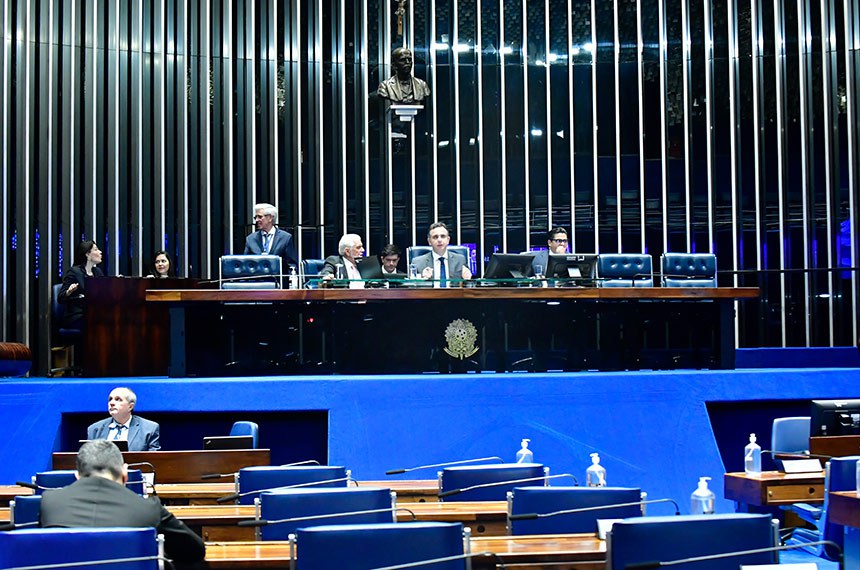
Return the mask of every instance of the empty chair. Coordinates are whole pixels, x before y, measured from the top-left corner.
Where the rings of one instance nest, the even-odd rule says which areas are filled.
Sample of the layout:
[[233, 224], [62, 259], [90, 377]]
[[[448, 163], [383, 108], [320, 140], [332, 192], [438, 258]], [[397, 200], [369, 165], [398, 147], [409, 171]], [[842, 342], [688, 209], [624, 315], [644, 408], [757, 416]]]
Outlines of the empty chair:
[[15, 525], [21, 525], [37, 527], [40, 519], [41, 499], [41, 495], [31, 495], [27, 496], [16, 496], [10, 503], [10, 522]]
[[[256, 501], [258, 518], [267, 521], [284, 521], [260, 527], [261, 532], [259, 537], [265, 540], [285, 540], [300, 527], [340, 524], [362, 524], [395, 522], [395, 494], [386, 488], [350, 487], [351, 488], [294, 489], [261, 493]], [[303, 519], [285, 521], [284, 519]]]
[[225, 255], [220, 258], [220, 273], [219, 280], [221, 289], [273, 289], [280, 288], [282, 275], [281, 257], [274, 255]]
[[[807, 416], [791, 417], [775, 418], [772, 425], [771, 440], [771, 451], [789, 454], [795, 453], [802, 454], [809, 453], [810, 435], [811, 417]], [[779, 470], [783, 470], [784, 466], [781, 459], [774, 457], [775, 462]]]
[[[632, 564], [651, 562], [667, 562], [694, 557], [772, 547], [777, 545], [776, 526], [769, 515], [759, 514], [717, 514], [662, 517], [643, 517], [627, 519], [615, 523], [607, 538], [607, 570], [623, 570]], [[777, 556], [775, 551], [696, 563], [688, 567], [698, 570], [724, 570], [728, 568], [737, 568], [742, 564], [771, 564], [776, 562]]]
[[666, 287], [717, 287], [717, 264], [715, 255], [708, 253], [664, 253], [661, 257], [662, 285]]
[[240, 504], [253, 504], [254, 499], [263, 491], [270, 490], [297, 485], [301, 485], [306, 488], [346, 487], [348, 483], [349, 472], [342, 466], [256, 466], [240, 469], [236, 477]]
[[653, 277], [652, 258], [650, 254], [602, 254], [598, 255], [597, 269], [598, 285], [604, 287], [654, 287]]
[[319, 283], [319, 275], [325, 264], [325, 259], [302, 259], [300, 266], [300, 277], [303, 288], [317, 288]]
[[[159, 568], [158, 558], [163, 556], [161, 545], [154, 528], [109, 528], [63, 528], [23, 529], [12, 532], [0, 532], [0, 568], [12, 568], [58, 564], [77, 565], [88, 562], [93, 563], [89, 568], [109, 568], [113, 570], [155, 570]], [[140, 558], [133, 562], [95, 564], [99, 562], [126, 558]]]
[[[432, 565], [433, 570], [464, 570], [467, 566], [465, 555], [469, 555], [468, 536], [464, 537], [462, 524], [458, 523], [414, 522], [361, 525], [327, 525], [300, 529], [291, 538], [291, 569], [296, 570], [363, 570], [456, 556], [464, 556], [459, 559]], [[296, 549], [301, 553], [296, 556]]]
[[614, 519], [641, 516], [643, 507], [639, 505], [620, 507], [608, 507], [604, 509], [566, 514], [562, 514], [518, 520], [511, 520], [509, 516], [533, 514], [541, 515], [574, 509], [639, 502], [641, 495], [639, 488], [588, 487], [515, 487], [508, 495], [508, 533], [514, 535], [535, 534], [589, 533], [597, 531], [597, 519]]
[[505, 500], [507, 492], [518, 486], [546, 484], [546, 477], [549, 471], [542, 464], [532, 463], [522, 463], [520, 464], [501, 464], [447, 467], [439, 473], [439, 499], [447, 501], [480, 501]]
[[41, 494], [44, 490], [65, 487], [73, 483], [77, 480], [77, 470], [49, 470], [51, 471], [38, 472], [32, 479], [33, 484], [37, 486], [34, 494]]
[[252, 448], [257, 449], [258, 447], [258, 443], [259, 427], [257, 423], [250, 421], [238, 421], [233, 424], [229, 436], [239, 436], [248, 435], [252, 436], [253, 440]]

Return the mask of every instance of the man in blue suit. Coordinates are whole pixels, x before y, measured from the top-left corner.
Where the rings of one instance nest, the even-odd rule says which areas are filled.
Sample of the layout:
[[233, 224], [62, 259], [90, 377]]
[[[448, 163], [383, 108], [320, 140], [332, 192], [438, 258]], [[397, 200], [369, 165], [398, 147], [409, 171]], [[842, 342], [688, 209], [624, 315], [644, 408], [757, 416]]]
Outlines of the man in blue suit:
[[87, 428], [87, 439], [94, 440], [127, 440], [129, 451], [160, 451], [160, 428], [159, 424], [132, 414], [136, 401], [136, 394], [128, 388], [118, 387], [111, 391], [108, 403], [108, 409], [111, 417], [94, 423]]
[[277, 227], [278, 211], [273, 205], [266, 203], [259, 203], [254, 206], [254, 219], [256, 231], [247, 236], [244, 251], [245, 255], [251, 254], [258, 255], [263, 254], [276, 255], [282, 258], [282, 271], [288, 274], [288, 265], [297, 266], [297, 256], [293, 236], [288, 232]]

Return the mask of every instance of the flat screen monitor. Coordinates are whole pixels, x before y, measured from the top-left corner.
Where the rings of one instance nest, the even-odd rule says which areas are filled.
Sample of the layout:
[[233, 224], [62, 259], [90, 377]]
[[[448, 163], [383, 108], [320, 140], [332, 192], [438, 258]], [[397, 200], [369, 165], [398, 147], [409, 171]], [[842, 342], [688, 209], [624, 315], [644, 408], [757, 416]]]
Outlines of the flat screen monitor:
[[860, 435], [860, 399], [847, 399], [835, 400], [812, 400], [810, 413], [811, 419], [810, 436], [831, 436]]
[[494, 253], [491, 257], [484, 274], [484, 279], [521, 279], [533, 276], [533, 272], [532, 263], [535, 257], [530, 254]]
[[579, 283], [593, 282], [596, 278], [597, 254], [578, 254], [574, 253], [564, 254], [555, 254], [549, 253], [546, 271], [546, 277], [550, 278], [567, 279], [571, 279]]
[[220, 450], [243, 449], [253, 449], [253, 436], [249, 435], [241, 435], [237, 436], [216, 436], [204, 437], [203, 446], [204, 450]]

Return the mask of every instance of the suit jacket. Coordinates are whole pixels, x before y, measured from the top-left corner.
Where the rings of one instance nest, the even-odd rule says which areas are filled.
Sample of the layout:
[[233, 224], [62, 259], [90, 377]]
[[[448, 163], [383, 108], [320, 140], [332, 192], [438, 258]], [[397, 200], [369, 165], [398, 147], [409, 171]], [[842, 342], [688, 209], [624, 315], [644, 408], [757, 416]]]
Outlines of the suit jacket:
[[549, 251], [546, 249], [540, 250], [530, 253], [532, 253], [534, 257], [532, 264], [533, 268], [539, 265], [541, 266], [543, 275], [546, 275], [547, 266], [548, 262]]
[[[282, 257], [282, 273], [288, 274], [288, 265], [298, 266], [297, 257], [293, 236], [288, 232], [279, 228], [275, 228], [275, 232], [271, 246], [269, 250], [269, 255], [276, 255]], [[247, 236], [244, 251], [245, 255], [251, 254], [255, 255], [259, 255], [263, 254], [263, 240], [261, 231], [255, 231]]]
[[[160, 427], [158, 423], [150, 421], [136, 415], [132, 415], [127, 438], [129, 451], [156, 451], [160, 450]], [[87, 430], [87, 439], [99, 440], [107, 438], [110, 426], [115, 421], [110, 417], [94, 423], [89, 426]]]
[[[462, 270], [466, 265], [467, 262], [465, 257], [461, 255], [448, 250], [447, 253], [448, 260], [447, 265], [447, 278], [459, 280], [462, 279]], [[429, 268], [434, 269], [434, 254], [432, 251], [414, 258], [412, 263], [415, 267], [417, 273], [420, 275], [425, 268]]]
[[[65, 273], [62, 286], [57, 300], [64, 305], [62, 323], [63, 328], [76, 329], [80, 329], [83, 324], [86, 284], [89, 279], [103, 276], [101, 269], [97, 267], [93, 267], [92, 271], [93, 273], [92, 277], [87, 275], [83, 266], [73, 266]], [[73, 283], [78, 285], [76, 290], [69, 295], [68, 290]]]
[[168, 558], [184, 563], [198, 562], [205, 558], [205, 546], [201, 538], [160, 504], [156, 497], [145, 498], [114, 481], [98, 476], [83, 477], [68, 487], [44, 491], [41, 501], [40, 526], [45, 527], [153, 527], [165, 537], [165, 552]]

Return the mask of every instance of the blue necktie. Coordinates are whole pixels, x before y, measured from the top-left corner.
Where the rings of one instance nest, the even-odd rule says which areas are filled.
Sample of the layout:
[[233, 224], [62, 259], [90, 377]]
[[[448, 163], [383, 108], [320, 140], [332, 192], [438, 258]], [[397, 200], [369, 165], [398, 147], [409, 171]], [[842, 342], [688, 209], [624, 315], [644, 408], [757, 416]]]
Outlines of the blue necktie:
[[263, 253], [268, 254], [269, 250], [271, 235], [267, 233], [263, 233]]
[[447, 287], [447, 273], [445, 259], [444, 257], [440, 257], [439, 260], [440, 265], [439, 272], [440, 287]]
[[121, 436], [122, 432], [122, 429], [126, 426], [122, 425], [117, 425], [116, 428], [116, 432], [114, 436], [113, 440], [119, 440]]

